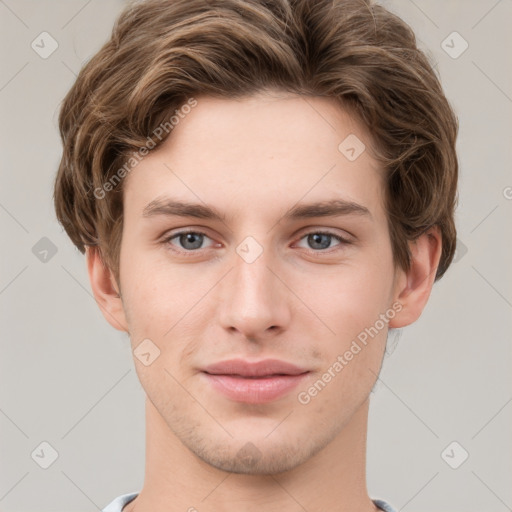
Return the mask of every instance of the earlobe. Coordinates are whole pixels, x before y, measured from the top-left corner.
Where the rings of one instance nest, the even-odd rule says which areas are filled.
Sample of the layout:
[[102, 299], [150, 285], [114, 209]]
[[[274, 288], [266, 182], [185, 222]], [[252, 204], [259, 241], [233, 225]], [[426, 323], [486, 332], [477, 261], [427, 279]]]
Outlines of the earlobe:
[[411, 265], [409, 270], [402, 272], [401, 279], [397, 280], [398, 284], [395, 291], [395, 298], [402, 306], [401, 311], [390, 321], [389, 326], [394, 328], [403, 327], [411, 324], [419, 318], [428, 300], [434, 283], [442, 249], [442, 238], [438, 227], [434, 226], [415, 240], [409, 243], [411, 255]]
[[104, 264], [100, 253], [97, 247], [89, 246], [86, 249], [86, 258], [87, 268], [93, 294], [96, 301], [105, 318], [112, 326], [118, 330], [128, 332], [127, 324], [122, 301], [111, 270]]

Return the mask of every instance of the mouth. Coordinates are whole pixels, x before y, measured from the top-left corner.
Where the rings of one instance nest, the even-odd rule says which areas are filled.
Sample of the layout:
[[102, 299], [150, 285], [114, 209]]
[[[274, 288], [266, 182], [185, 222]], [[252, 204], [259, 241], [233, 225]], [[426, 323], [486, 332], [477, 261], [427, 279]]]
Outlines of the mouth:
[[270, 359], [256, 362], [251, 362], [238, 359], [225, 361], [208, 366], [201, 372], [213, 390], [222, 394], [232, 401], [253, 404], [259, 404], [274, 401], [290, 393], [311, 371], [284, 361]]

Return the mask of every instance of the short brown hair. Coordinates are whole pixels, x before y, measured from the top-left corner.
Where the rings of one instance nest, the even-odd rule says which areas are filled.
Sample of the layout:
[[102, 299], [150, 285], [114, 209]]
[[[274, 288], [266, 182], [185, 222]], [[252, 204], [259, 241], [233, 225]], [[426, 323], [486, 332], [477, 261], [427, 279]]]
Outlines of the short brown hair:
[[456, 241], [454, 210], [456, 206], [458, 164], [455, 146], [458, 129], [458, 121], [425, 54], [417, 48], [415, 36], [411, 28], [398, 17], [371, 0], [146, 0], [130, 4], [117, 20], [110, 39], [82, 69], [60, 108], [59, 126], [64, 148], [55, 184], [54, 198], [57, 218], [82, 254], [87, 246], [98, 246], [103, 259], [119, 281], [119, 258], [123, 219], [122, 182], [102, 198], [94, 191], [114, 178], [131, 154], [147, 144], [150, 135], [193, 96], [208, 95], [223, 98], [239, 98], [267, 89], [277, 89], [297, 94], [332, 98], [360, 120], [371, 135], [374, 154], [381, 163], [386, 176], [385, 201], [395, 264], [408, 270], [411, 257], [407, 243], [436, 225], [442, 234], [442, 253], [436, 276], [441, 278], [453, 259]]

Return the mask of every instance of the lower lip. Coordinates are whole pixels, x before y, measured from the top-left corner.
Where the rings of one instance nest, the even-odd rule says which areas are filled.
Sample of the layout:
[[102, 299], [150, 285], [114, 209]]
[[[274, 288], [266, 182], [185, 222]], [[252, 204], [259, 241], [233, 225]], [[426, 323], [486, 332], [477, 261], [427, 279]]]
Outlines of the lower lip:
[[266, 403], [277, 399], [287, 394], [299, 384], [306, 376], [309, 372], [298, 375], [280, 375], [258, 378], [244, 378], [239, 376], [229, 375], [214, 375], [203, 372], [212, 386], [214, 388], [222, 393], [234, 401], [255, 404]]

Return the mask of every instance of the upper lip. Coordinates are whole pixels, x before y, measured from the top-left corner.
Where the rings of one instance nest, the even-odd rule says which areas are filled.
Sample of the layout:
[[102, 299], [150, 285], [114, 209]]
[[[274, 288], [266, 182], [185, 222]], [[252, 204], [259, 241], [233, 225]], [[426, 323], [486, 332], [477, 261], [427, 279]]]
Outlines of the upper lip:
[[308, 372], [308, 370], [287, 362], [275, 359], [268, 359], [252, 362], [239, 359], [231, 359], [212, 364], [204, 368], [203, 371], [210, 374], [219, 375], [239, 375], [245, 377], [258, 377], [283, 374], [286, 375], [297, 375]]

